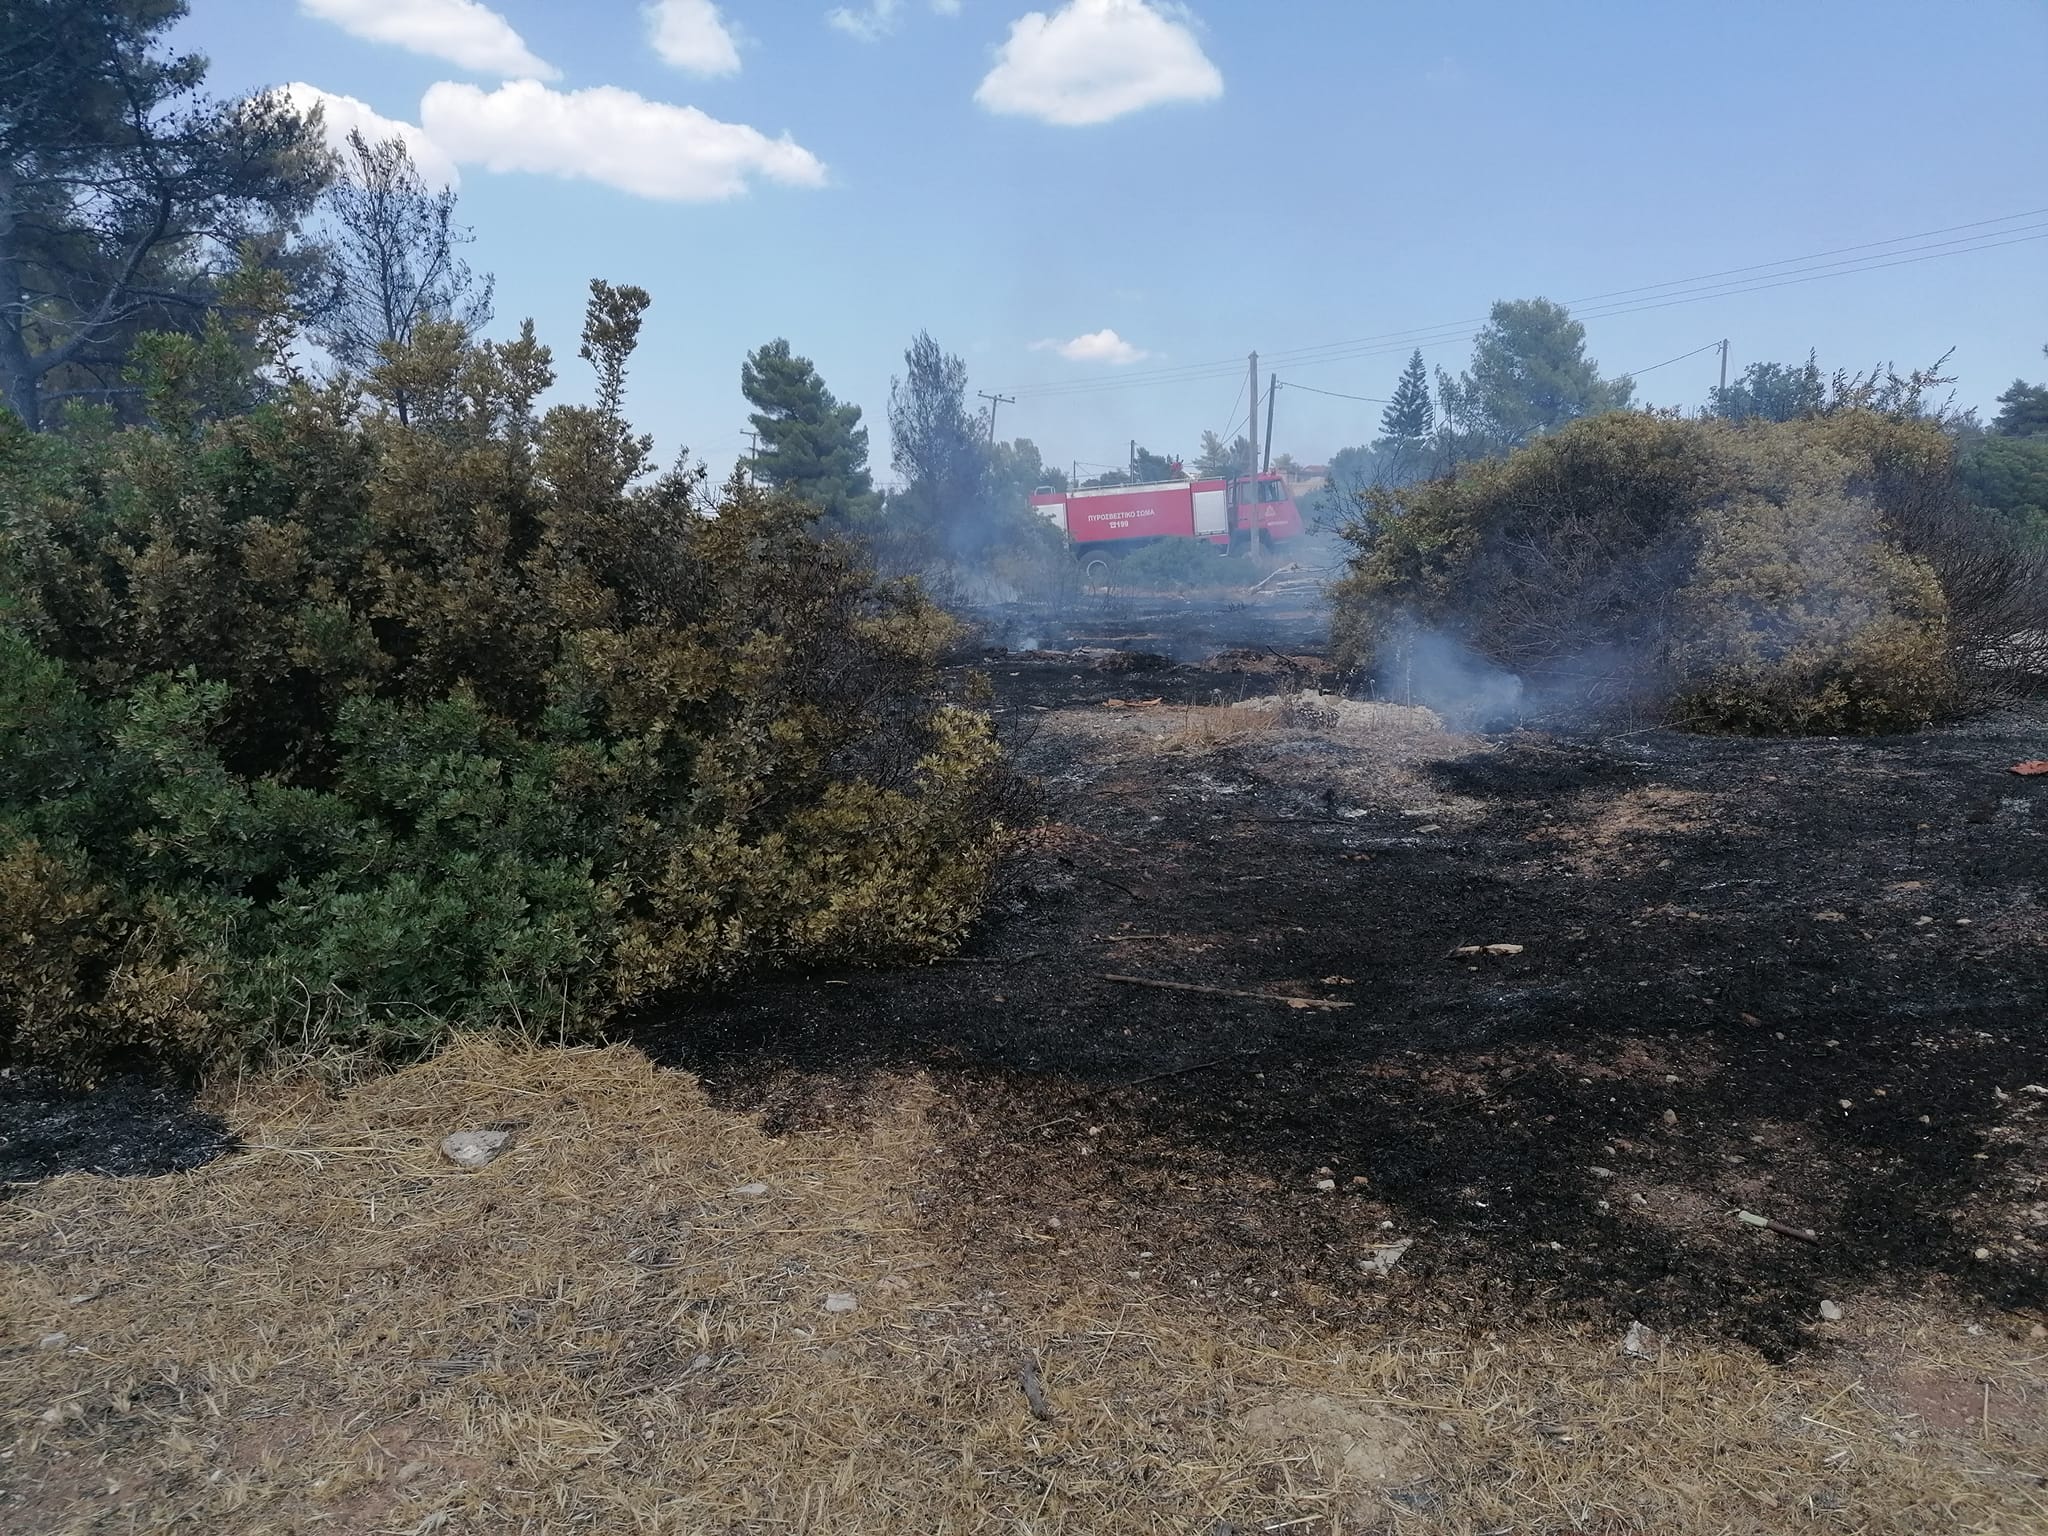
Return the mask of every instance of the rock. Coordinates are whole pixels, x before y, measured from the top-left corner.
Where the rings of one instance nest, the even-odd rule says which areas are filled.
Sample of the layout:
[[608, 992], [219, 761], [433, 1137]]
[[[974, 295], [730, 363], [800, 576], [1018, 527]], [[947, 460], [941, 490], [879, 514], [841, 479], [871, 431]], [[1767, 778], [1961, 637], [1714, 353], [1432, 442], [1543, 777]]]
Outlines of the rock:
[[1654, 1357], [1653, 1336], [1639, 1321], [1632, 1321], [1621, 1347], [1624, 1354], [1632, 1358], [1648, 1360]]
[[507, 1150], [513, 1133], [505, 1130], [462, 1130], [450, 1134], [441, 1142], [441, 1151], [450, 1161], [467, 1170], [478, 1170], [493, 1162]]
[[1335, 1179], [1323, 1178], [1315, 1181], [1315, 1188], [1320, 1192], [1333, 1192], [1337, 1187]]
[[832, 1314], [850, 1314], [858, 1309], [858, 1300], [852, 1293], [835, 1292], [827, 1295], [823, 1302], [823, 1311]]
[[769, 1194], [769, 1186], [764, 1183], [754, 1182], [735, 1187], [731, 1192], [733, 1195], [748, 1198], [758, 1198]]
[[1382, 1278], [1389, 1275], [1412, 1245], [1413, 1239], [1404, 1239], [1397, 1242], [1376, 1247], [1370, 1250], [1365, 1258], [1361, 1259], [1361, 1266], [1366, 1272]]
[[38, 1341], [38, 1347], [46, 1350], [63, 1349], [69, 1342], [69, 1335], [60, 1331], [46, 1334], [40, 1337]]
[[1616, 1176], [1614, 1170], [1601, 1166], [1595, 1165], [1589, 1167], [1589, 1172], [1598, 1179], [1611, 1179]]
[[1984, 1247], [1979, 1247], [1974, 1250], [1974, 1258], [1980, 1261], [1988, 1261], [1991, 1257], [1991, 1249]]
[[1678, 1123], [1678, 1117], [1675, 1110], [1666, 1108], [1662, 1114], [1662, 1123], [1668, 1127], [1675, 1127]]
[[2036, 1323], [2029, 1326], [2028, 1337], [2030, 1341], [2037, 1342], [2048, 1340], [2048, 1327]]
[[1819, 1314], [1824, 1321], [1831, 1322], [1840, 1322], [1844, 1315], [1843, 1310], [1835, 1301], [1823, 1299], [1819, 1304]]

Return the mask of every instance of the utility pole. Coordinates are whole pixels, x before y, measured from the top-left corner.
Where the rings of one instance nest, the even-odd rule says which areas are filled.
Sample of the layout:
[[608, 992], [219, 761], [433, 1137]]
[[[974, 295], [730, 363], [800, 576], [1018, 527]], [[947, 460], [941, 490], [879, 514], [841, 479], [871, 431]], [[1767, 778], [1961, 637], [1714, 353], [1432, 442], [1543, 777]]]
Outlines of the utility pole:
[[986, 392], [977, 392], [978, 397], [990, 402], [989, 440], [992, 447], [996, 440], [996, 417], [999, 406], [1004, 403], [1016, 403], [1015, 398]]
[[1257, 413], [1260, 384], [1258, 355], [1255, 351], [1250, 354], [1250, 391], [1248, 397], [1250, 404], [1249, 422], [1250, 442], [1250, 470], [1255, 471], [1259, 462], [1259, 426]]
[[1725, 393], [1727, 386], [1727, 382], [1729, 347], [1729, 341], [1724, 338], [1720, 344], [1720, 390]]
[[1127, 461], [1127, 472], [1131, 481], [1135, 483], [1137, 478], [1136, 473], [1136, 465], [1137, 443], [1134, 437], [1130, 442], [1129, 454]]
[[756, 462], [758, 458], [758, 444], [759, 434], [758, 430], [750, 429], [743, 434], [749, 438], [750, 451], [746, 464], [747, 479], [750, 486], [757, 483], [756, 472]]
[[1273, 444], [1274, 412], [1277, 401], [1277, 393], [1280, 383], [1276, 376], [1271, 381], [1269, 387], [1268, 410], [1265, 445], [1265, 456], [1261, 468], [1262, 473], [1270, 468]]

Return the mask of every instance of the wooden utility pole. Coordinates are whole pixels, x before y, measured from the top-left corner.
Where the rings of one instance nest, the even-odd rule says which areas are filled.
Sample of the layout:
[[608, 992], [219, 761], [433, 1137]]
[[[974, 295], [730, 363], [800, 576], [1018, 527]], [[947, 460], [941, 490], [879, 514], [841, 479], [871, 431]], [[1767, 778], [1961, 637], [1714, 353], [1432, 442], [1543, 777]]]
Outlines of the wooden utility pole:
[[1728, 340], [1724, 338], [1720, 344], [1720, 389], [1724, 394], [1727, 387], [1729, 344]]
[[1256, 472], [1259, 461], [1259, 438], [1258, 405], [1260, 386], [1258, 355], [1255, 351], [1250, 354], [1250, 392], [1248, 398], [1250, 405], [1249, 419], [1250, 449], [1248, 472]]
[[992, 447], [996, 440], [996, 417], [999, 406], [1004, 403], [1016, 403], [1015, 398], [986, 392], [977, 392], [978, 397], [990, 402], [989, 441]]
[[1264, 460], [1261, 465], [1261, 474], [1270, 468], [1273, 444], [1274, 413], [1277, 400], [1277, 390], [1280, 382], [1276, 376], [1270, 381], [1268, 393], [1268, 413], [1267, 417]]
[[758, 456], [758, 444], [759, 434], [758, 430], [749, 429], [745, 433], [750, 443], [750, 453], [746, 462], [747, 481], [750, 485], [757, 484], [756, 463]]

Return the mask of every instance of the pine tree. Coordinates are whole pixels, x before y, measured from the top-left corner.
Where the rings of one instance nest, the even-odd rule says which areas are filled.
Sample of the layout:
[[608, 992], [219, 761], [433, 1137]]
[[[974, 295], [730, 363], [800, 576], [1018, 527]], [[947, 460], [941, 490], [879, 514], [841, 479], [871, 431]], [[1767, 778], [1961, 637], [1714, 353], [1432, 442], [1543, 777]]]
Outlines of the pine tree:
[[750, 353], [742, 368], [742, 393], [756, 411], [749, 418], [759, 435], [759, 449], [751, 462], [755, 479], [773, 488], [787, 490], [819, 508], [825, 519], [845, 527], [858, 523], [873, 513], [876, 503], [868, 461], [868, 435], [859, 406], [838, 404], [809, 359], [794, 354], [787, 339], [777, 339]]
[[136, 335], [150, 330], [196, 333], [247, 249], [262, 247], [281, 260], [287, 231], [309, 210], [333, 171], [316, 122], [302, 117], [275, 91], [222, 105], [200, 95], [208, 63], [200, 55], [171, 53], [169, 35], [188, 11], [184, 0], [0, 0], [0, 399], [31, 429], [42, 426], [45, 406], [66, 396], [115, 396]]
[[[2001, 408], [1991, 425], [1991, 432], [2010, 437], [2030, 437], [2048, 434], [2048, 386], [2030, 384], [2016, 378], [2011, 387], [1997, 398]], [[2048, 345], [2044, 345], [2043, 352], [2048, 355]]]
[[[386, 347], [407, 348], [421, 323], [451, 320], [460, 326], [465, 340], [473, 340], [492, 317], [493, 278], [473, 273], [458, 253], [474, 236], [454, 221], [456, 195], [452, 188], [430, 189], [401, 136], [373, 142], [359, 130], [349, 133], [342, 174], [326, 198], [330, 295], [308, 329], [339, 365], [361, 376], [379, 363]], [[402, 388], [394, 393], [393, 405], [401, 424], [409, 420], [409, 398]]]
[[905, 353], [906, 375], [891, 380], [889, 407], [893, 467], [906, 483], [902, 492], [891, 496], [888, 516], [905, 532], [957, 558], [973, 558], [985, 553], [1000, 532], [987, 514], [985, 491], [988, 462], [985, 417], [967, 409], [968, 374], [960, 357], [945, 352], [927, 332], [920, 332]]
[[1626, 407], [1633, 398], [1635, 384], [1630, 378], [1602, 379], [1595, 361], [1585, 354], [1585, 328], [1561, 305], [1541, 298], [1494, 303], [1489, 322], [1476, 336], [1471, 367], [1457, 380], [1445, 380], [1441, 390], [1450, 426], [1495, 449], [1512, 449], [1581, 417]]
[[1382, 414], [1381, 427], [1383, 437], [1395, 443], [1418, 444], [1430, 436], [1435, 428], [1435, 416], [1428, 378], [1421, 353], [1418, 348], [1412, 355], [1397, 383], [1393, 397]]
[[1248, 438], [1241, 433], [1227, 446], [1216, 432], [1205, 430], [1201, 436], [1195, 471], [1199, 479], [1238, 478], [1251, 474], [1251, 450]]

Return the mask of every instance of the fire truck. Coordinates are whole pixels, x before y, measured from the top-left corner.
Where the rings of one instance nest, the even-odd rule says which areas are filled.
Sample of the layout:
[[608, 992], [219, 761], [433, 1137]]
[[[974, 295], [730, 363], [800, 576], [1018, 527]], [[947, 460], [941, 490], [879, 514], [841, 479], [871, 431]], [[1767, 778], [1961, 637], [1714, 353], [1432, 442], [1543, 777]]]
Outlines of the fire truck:
[[1276, 472], [1236, 479], [1177, 480], [1060, 492], [1042, 490], [1031, 498], [1032, 509], [1068, 534], [1080, 552], [1108, 552], [1100, 546], [1136, 547], [1134, 542], [1173, 538], [1202, 540], [1230, 552], [1273, 547], [1303, 535], [1303, 520], [1284, 478]]

